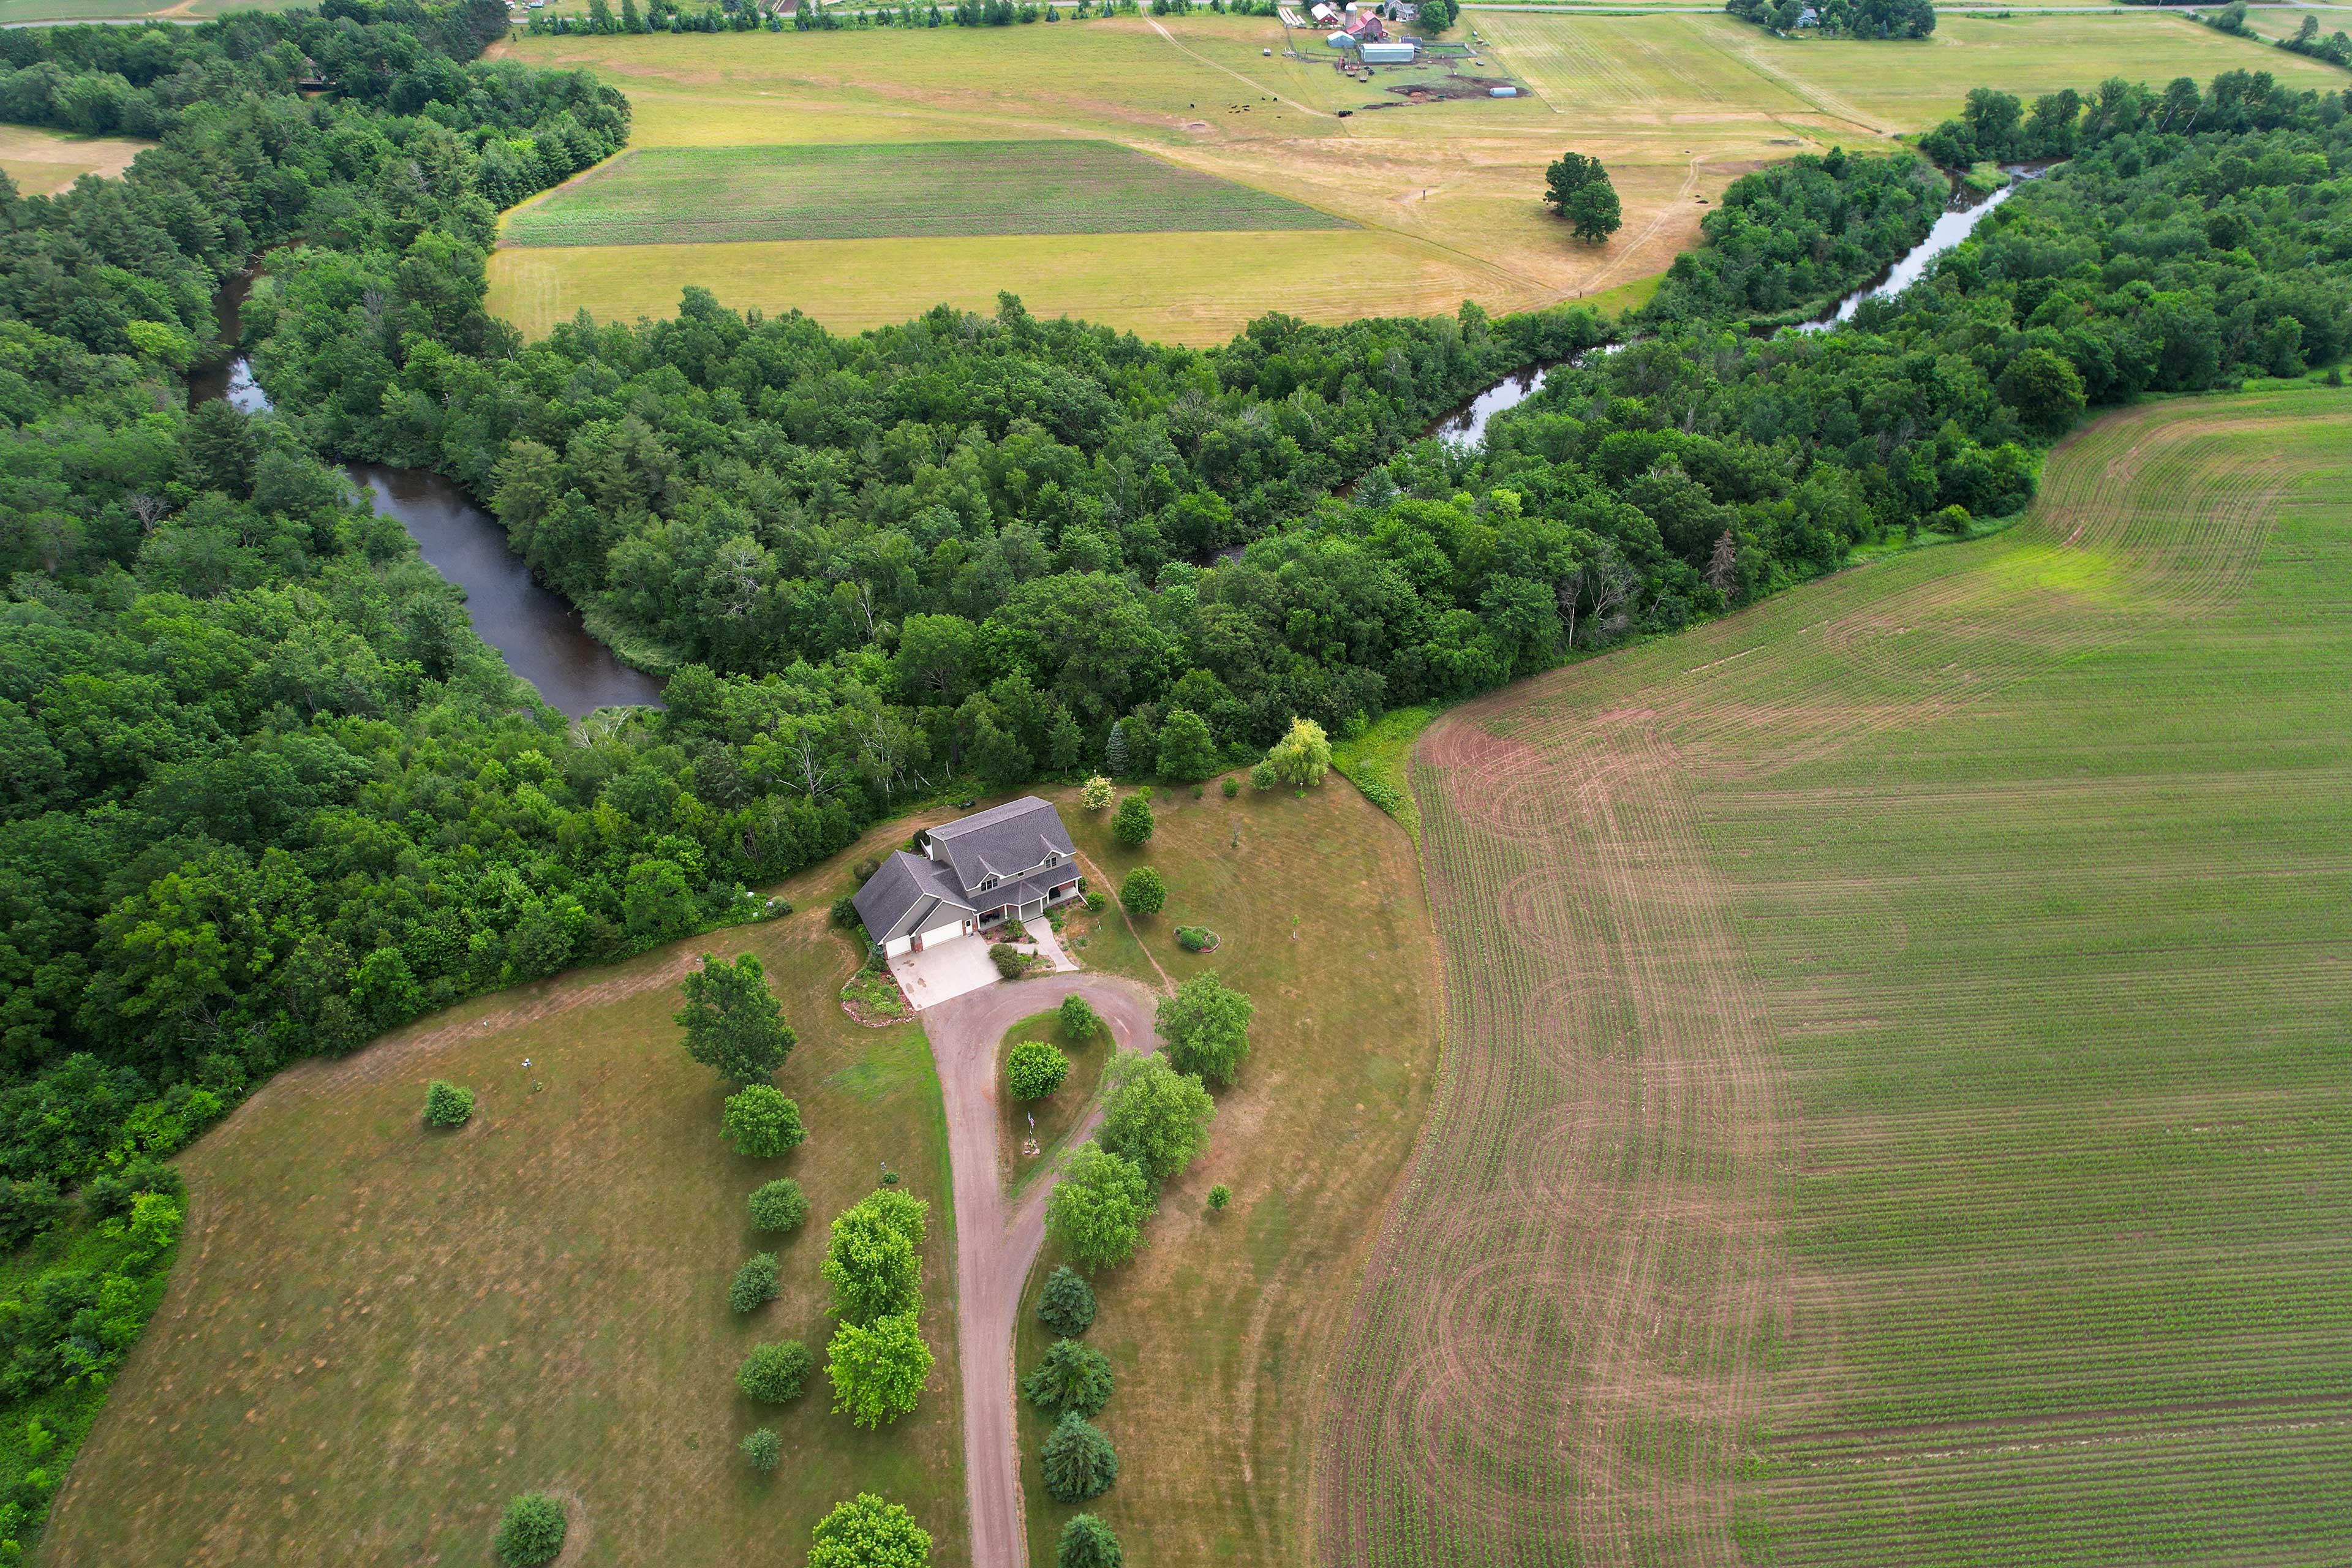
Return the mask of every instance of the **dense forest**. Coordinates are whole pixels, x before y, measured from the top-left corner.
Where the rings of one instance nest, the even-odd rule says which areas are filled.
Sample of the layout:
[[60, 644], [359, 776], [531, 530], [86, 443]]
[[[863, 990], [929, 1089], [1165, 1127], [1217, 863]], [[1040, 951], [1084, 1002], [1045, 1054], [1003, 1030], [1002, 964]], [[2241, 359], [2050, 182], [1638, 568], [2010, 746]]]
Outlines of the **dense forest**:
[[1932, 0], [1727, 0], [1725, 9], [1731, 15], [1781, 33], [1818, 29], [1823, 37], [1867, 39], [1921, 38], [1934, 33], [1937, 20]]
[[[622, 144], [628, 106], [591, 79], [477, 62], [504, 7], [331, 1], [320, 10], [167, 26], [0, 31], [0, 117], [156, 140], [125, 177], [35, 199], [0, 197], [0, 1240], [19, 1246], [24, 1310], [0, 1318], [0, 1539], [34, 1516], [169, 1263], [166, 1156], [285, 1061], [360, 1041], [465, 994], [768, 910], [746, 890], [830, 853], [915, 795], [1103, 766], [1155, 773], [1171, 721], [1238, 756], [1307, 715], [1342, 733], [1401, 703], [1450, 700], [1834, 568], [1856, 542], [2015, 511], [2044, 446], [2086, 405], [2328, 363], [2344, 354], [2352, 259], [2347, 103], [2248, 76], [2019, 101], [1986, 93], [1921, 144], [1937, 163], [2074, 155], [1999, 211], [1929, 283], [1826, 334], [1756, 334], [1868, 280], [1925, 231], [1948, 186], [1912, 153], [1805, 158], [1738, 182], [1618, 353], [1589, 310], [1311, 325], [1271, 315], [1216, 350], [1174, 349], [1002, 304], [854, 336], [725, 310], [690, 289], [676, 320], [626, 326], [580, 321], [530, 344], [483, 311], [494, 214]], [[674, 672], [665, 710], [566, 725], [508, 673], [399, 528], [357, 500], [329, 462], [352, 458], [438, 468], [494, 506], [518, 552], [635, 658]], [[260, 258], [243, 331], [278, 414], [185, 406], [183, 374], [214, 342], [215, 289]], [[1494, 425], [1483, 453], [1418, 439], [1433, 418], [1503, 372], [1554, 363], [1547, 391]]]

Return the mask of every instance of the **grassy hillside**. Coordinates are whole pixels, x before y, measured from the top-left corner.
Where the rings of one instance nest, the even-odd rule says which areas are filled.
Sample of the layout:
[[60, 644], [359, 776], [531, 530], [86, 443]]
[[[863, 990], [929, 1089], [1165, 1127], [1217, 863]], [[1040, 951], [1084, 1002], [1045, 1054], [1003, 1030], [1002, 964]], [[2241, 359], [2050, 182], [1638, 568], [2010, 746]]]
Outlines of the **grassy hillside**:
[[[512, 1494], [543, 1488], [569, 1500], [576, 1541], [564, 1563], [721, 1563], [799, 1557], [815, 1518], [862, 1487], [906, 1504], [936, 1539], [935, 1563], [966, 1562], [950, 1209], [937, 1082], [918, 1028], [866, 1029], [849, 1022], [835, 997], [856, 957], [824, 918], [851, 858], [848, 853], [788, 889], [805, 912], [475, 1002], [378, 1041], [345, 1060], [311, 1062], [285, 1071], [181, 1161], [192, 1191], [190, 1223], [168, 1297], [128, 1364], [59, 1498], [42, 1560], [48, 1564], [484, 1563], [499, 1511]], [[829, 1218], [872, 1187], [884, 1161], [932, 1205], [924, 1331], [938, 1363], [916, 1415], [871, 1436], [832, 1415], [822, 1371], [793, 1405], [755, 1406], [734, 1388], [734, 1367], [752, 1342], [798, 1337], [820, 1353], [829, 1328], [818, 1268]], [[759, 953], [801, 1042], [778, 1081], [803, 1107], [809, 1140], [782, 1161], [744, 1161], [721, 1142], [719, 1079], [686, 1058], [672, 1019], [683, 968], [703, 951]], [[745, 1194], [779, 1173], [799, 1180], [813, 1207], [803, 1229], [780, 1239], [749, 1226]], [[784, 1295], [741, 1319], [724, 1300], [733, 1268], [756, 1250], [779, 1251]], [[419, 1122], [425, 1081], [438, 1076], [472, 1087], [480, 1097], [474, 1122], [457, 1133], [429, 1133]], [[784, 1462], [770, 1479], [751, 1473], [735, 1445], [762, 1424], [782, 1436]]]
[[1448, 1071], [1405, 1198], [1390, 1215], [1335, 1398], [1323, 1472], [1324, 1561], [1861, 1564], [2326, 1561], [2352, 1501], [2352, 1363], [2342, 1356], [2352, 1215], [2352, 1013], [2341, 978], [2352, 943], [2352, 394], [2313, 388], [2147, 405], [2093, 425], [2053, 457], [2033, 516], [2007, 534], [1854, 570], [1691, 634], [1562, 670], [1448, 715], [1422, 741], [1414, 773], [1448, 984]]

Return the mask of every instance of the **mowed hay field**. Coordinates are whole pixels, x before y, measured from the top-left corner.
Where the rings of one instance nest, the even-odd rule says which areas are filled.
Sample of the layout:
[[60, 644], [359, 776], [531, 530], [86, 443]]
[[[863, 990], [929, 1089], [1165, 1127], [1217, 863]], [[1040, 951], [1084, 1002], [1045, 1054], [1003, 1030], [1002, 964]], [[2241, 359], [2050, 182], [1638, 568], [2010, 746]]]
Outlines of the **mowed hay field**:
[[511, 215], [502, 236], [509, 244], [554, 246], [929, 236], [1346, 228], [1349, 223], [1308, 206], [1151, 157], [1112, 142], [1026, 141], [745, 148], [667, 148], [628, 153]]
[[[1497, 312], [1612, 292], [1661, 270], [1699, 238], [1698, 220], [1732, 178], [1797, 152], [1864, 146], [1950, 116], [1973, 85], [2034, 92], [2120, 74], [2154, 82], [2243, 67], [2302, 85], [2334, 85], [2336, 69], [2141, 7], [2113, 14], [1943, 17], [1937, 36], [1919, 44], [1783, 40], [1720, 15], [1613, 16], [1473, 10], [1453, 36], [1489, 40], [1470, 71], [1531, 89], [1520, 98], [1404, 104], [1387, 89], [1412, 78], [1350, 81], [1324, 64], [1287, 59], [1276, 20], [1206, 15], [1021, 26], [707, 36], [517, 37], [500, 52], [539, 65], [590, 68], [630, 95], [636, 148], [1105, 139], [1309, 206], [1360, 226], [1324, 233], [780, 239], [709, 247], [504, 247], [491, 258], [492, 309], [535, 333], [584, 308], [604, 319], [674, 314], [684, 285], [707, 286], [730, 306], [802, 310], [839, 331], [903, 321], [941, 302], [985, 311], [1009, 288], [1039, 315], [1076, 315], [1175, 342], [1219, 342], [1269, 309], [1330, 322], [1373, 314], [1449, 312], [1467, 297]], [[1544, 167], [1570, 146], [1603, 159], [1622, 194], [1626, 226], [1601, 247], [1574, 243], [1541, 203]]]
[[[186, 1240], [165, 1301], [119, 1380], [61, 1493], [41, 1561], [52, 1565], [486, 1563], [499, 1512], [515, 1493], [547, 1489], [571, 1505], [572, 1564], [722, 1565], [800, 1560], [816, 1518], [863, 1488], [907, 1505], [935, 1539], [935, 1563], [968, 1563], [953, 1297], [953, 1226], [937, 1079], [919, 1028], [866, 1029], [848, 1021], [835, 998], [857, 955], [826, 922], [825, 904], [848, 887], [847, 855], [788, 887], [803, 912], [478, 1001], [378, 1041], [347, 1059], [289, 1068], [181, 1159], [194, 1198]], [[872, 1435], [833, 1415], [822, 1368], [828, 1294], [818, 1275], [829, 1219], [872, 1187], [884, 1159], [931, 1207], [923, 1332], [938, 1361], [917, 1413]], [[758, 953], [801, 1041], [777, 1081], [803, 1107], [808, 1142], [777, 1162], [739, 1159], [719, 1131], [725, 1085], [686, 1057], [674, 1022], [680, 978], [702, 952]], [[820, 1365], [799, 1401], [756, 1406], [734, 1387], [734, 1368], [752, 1343], [788, 1337], [809, 1343]], [[811, 1199], [808, 1224], [785, 1238], [751, 1229], [744, 1198], [761, 1181], [790, 1174]], [[738, 1318], [724, 1299], [736, 1265], [761, 1249], [779, 1252], [784, 1294], [762, 1310]], [[475, 1088], [474, 1121], [455, 1134], [427, 1132], [419, 1121], [425, 1082], [436, 1076]], [[780, 1433], [783, 1463], [766, 1479], [751, 1472], [735, 1446], [760, 1425]]]
[[[1101, 1311], [1087, 1340], [1112, 1358], [1118, 1390], [1097, 1421], [1121, 1456], [1114, 1489], [1085, 1508], [1112, 1523], [1133, 1563], [1175, 1565], [1303, 1563], [1311, 1560], [1317, 1448], [1330, 1384], [1379, 1215], [1390, 1204], [1428, 1109], [1439, 1053], [1439, 959], [1411, 842], [1336, 775], [1309, 793], [1155, 790], [1158, 831], [1141, 852], [1125, 850], [1069, 791], [1054, 795], [1098, 886], [1148, 863], [1169, 882], [1166, 911], [1136, 923], [1149, 956], [1113, 910], [1078, 955], [1082, 963], [1158, 984], [1213, 970], [1255, 1002], [1251, 1052], [1235, 1085], [1221, 1093], [1208, 1146], [1192, 1168], [1170, 1184], [1136, 1259], [1096, 1279]], [[1019, 1429], [1032, 1568], [1049, 1568], [1068, 1508], [1046, 1497], [1037, 1455], [1047, 1427], [1023, 1401]], [[1051, 1342], [1034, 1315], [1035, 1294], [1057, 1257], [1050, 1242], [1030, 1281], [1015, 1361], [1024, 1373]], [[1222, 940], [1213, 954], [1185, 953], [1172, 939], [1177, 923], [1209, 925]], [[1209, 1215], [1205, 1194], [1217, 1183], [1233, 1189], [1230, 1208]]]
[[1692, 633], [1570, 668], [1454, 712], [1423, 737], [1414, 767], [1434, 917], [1446, 956], [1449, 1055], [1429, 1133], [1382, 1235], [1331, 1411], [1319, 1546], [1325, 1563], [1962, 1564], [2341, 1562], [2352, 1499], [2352, 394], [2320, 387], [2153, 404], [2099, 420], [2053, 455], [2034, 511], [2009, 532], [1858, 568]]
[[121, 175], [151, 142], [123, 138], [76, 136], [33, 127], [0, 124], [0, 169], [14, 184], [19, 195], [47, 195], [68, 189], [85, 174], [110, 177]]

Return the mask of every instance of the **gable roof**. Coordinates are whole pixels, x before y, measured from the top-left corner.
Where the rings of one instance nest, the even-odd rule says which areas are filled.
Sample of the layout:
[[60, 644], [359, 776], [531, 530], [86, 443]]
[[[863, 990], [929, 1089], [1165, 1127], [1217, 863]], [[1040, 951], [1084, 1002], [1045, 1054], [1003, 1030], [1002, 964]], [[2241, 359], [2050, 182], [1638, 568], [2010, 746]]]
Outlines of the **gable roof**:
[[881, 942], [919, 928], [923, 918], [942, 905], [974, 913], [946, 868], [923, 858], [902, 850], [894, 852], [854, 896], [853, 902], [871, 939]]
[[969, 896], [988, 875], [1009, 879], [1042, 864], [1051, 853], [1068, 858], [1075, 855], [1075, 847], [1052, 804], [1037, 797], [1026, 796], [929, 830], [930, 841], [952, 868], [959, 892]]

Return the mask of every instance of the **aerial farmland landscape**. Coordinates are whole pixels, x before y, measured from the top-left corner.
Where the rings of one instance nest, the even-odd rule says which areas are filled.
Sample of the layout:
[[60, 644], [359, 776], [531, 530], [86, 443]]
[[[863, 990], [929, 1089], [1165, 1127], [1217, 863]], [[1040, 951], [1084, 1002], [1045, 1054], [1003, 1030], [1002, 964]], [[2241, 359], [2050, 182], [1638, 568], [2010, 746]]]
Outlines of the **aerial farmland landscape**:
[[0, 1562], [76, 1568], [256, 1564], [1868, 1568], [2344, 1564], [2352, 1555], [2352, 5], [1697, 0], [0, 0]]

